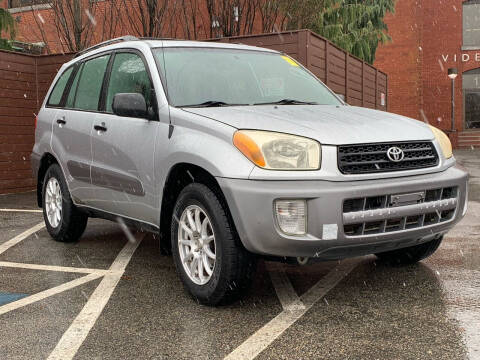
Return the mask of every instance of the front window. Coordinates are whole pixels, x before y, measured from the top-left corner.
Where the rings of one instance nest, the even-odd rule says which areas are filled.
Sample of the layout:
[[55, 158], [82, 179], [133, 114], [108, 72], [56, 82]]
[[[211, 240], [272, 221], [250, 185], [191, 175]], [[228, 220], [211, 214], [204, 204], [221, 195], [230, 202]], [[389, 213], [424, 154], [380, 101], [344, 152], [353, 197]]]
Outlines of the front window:
[[108, 86], [106, 104], [106, 112], [112, 112], [113, 97], [118, 93], [139, 93], [143, 95], [148, 108], [151, 104], [151, 93], [152, 87], [149, 76], [142, 58], [138, 55], [133, 53], [117, 53], [114, 59]]
[[471, 46], [480, 47], [480, 0], [470, 0], [463, 3], [463, 46]]
[[328, 88], [301, 66], [290, 58], [277, 53], [232, 49], [206, 48], [192, 48], [181, 47], [175, 48], [153, 49], [158, 61], [163, 64], [162, 69], [166, 84], [167, 91], [171, 105], [179, 107], [205, 104], [238, 105], [253, 105], [283, 101], [287, 103], [304, 103], [320, 105], [340, 105], [341, 103]]

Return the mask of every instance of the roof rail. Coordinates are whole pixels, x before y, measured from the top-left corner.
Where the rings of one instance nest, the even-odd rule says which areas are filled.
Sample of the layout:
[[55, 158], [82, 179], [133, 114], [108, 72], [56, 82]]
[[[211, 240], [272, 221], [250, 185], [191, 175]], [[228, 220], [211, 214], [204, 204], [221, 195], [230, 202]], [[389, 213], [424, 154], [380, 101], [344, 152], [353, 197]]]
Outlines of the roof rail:
[[180, 39], [171, 38], [165, 37], [140, 37], [139, 40], [182, 40]]
[[137, 37], [129, 35], [125, 35], [127, 36], [124, 36], [108, 40], [97, 44], [80, 51], [75, 55], [75, 58], [84, 54], [92, 50], [105, 46], [115, 43], [123, 41], [132, 41], [139, 40]]

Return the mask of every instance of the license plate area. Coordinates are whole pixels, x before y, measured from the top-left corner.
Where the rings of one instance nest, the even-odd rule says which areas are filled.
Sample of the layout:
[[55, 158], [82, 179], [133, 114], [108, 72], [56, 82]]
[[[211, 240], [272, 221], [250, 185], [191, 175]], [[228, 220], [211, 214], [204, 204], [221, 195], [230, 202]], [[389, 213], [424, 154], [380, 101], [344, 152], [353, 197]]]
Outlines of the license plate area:
[[426, 192], [425, 191], [421, 191], [419, 192], [399, 194], [393, 194], [389, 196], [389, 207], [396, 207], [422, 203], [425, 201]]

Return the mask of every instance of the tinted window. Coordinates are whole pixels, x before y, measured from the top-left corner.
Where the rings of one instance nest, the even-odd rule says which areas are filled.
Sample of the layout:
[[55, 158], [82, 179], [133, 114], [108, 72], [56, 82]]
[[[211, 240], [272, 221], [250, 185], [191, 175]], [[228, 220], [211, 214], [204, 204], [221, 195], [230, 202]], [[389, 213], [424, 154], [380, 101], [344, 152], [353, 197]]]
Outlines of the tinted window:
[[114, 95], [118, 93], [141, 93], [145, 98], [148, 107], [150, 106], [151, 92], [151, 84], [145, 65], [140, 56], [133, 53], [120, 53], [115, 55], [115, 57], [110, 77], [106, 102], [106, 112], [112, 112], [112, 104]]
[[77, 92], [78, 82], [81, 73], [82, 71], [83, 65], [82, 63], [76, 73], [75, 77], [70, 88], [69, 94], [65, 105], [66, 108], [72, 108], [74, 107], [74, 103], [76, 92]]
[[98, 110], [99, 99], [103, 80], [110, 55], [106, 55], [86, 61], [84, 64], [78, 84], [74, 107], [78, 109], [87, 110]]
[[56, 106], [60, 105], [63, 93], [67, 84], [71, 74], [74, 67], [73, 66], [69, 68], [60, 76], [60, 77], [51, 93], [48, 103], [48, 105]]

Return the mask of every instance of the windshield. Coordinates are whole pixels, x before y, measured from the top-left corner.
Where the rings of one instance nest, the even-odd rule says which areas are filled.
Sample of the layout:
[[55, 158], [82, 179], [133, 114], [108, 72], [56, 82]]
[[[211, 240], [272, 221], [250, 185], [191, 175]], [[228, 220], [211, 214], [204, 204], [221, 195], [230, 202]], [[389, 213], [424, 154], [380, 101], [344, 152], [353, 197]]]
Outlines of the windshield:
[[179, 107], [192, 106], [258, 105], [268, 103], [291, 104], [299, 104], [303, 103], [323, 105], [340, 105], [341, 103], [330, 91], [326, 86], [293, 60], [288, 57], [277, 53], [232, 49], [206, 48], [191, 48], [181, 47], [173, 48], [153, 49], [154, 53], [161, 66], [166, 83], [167, 90], [171, 105]]

